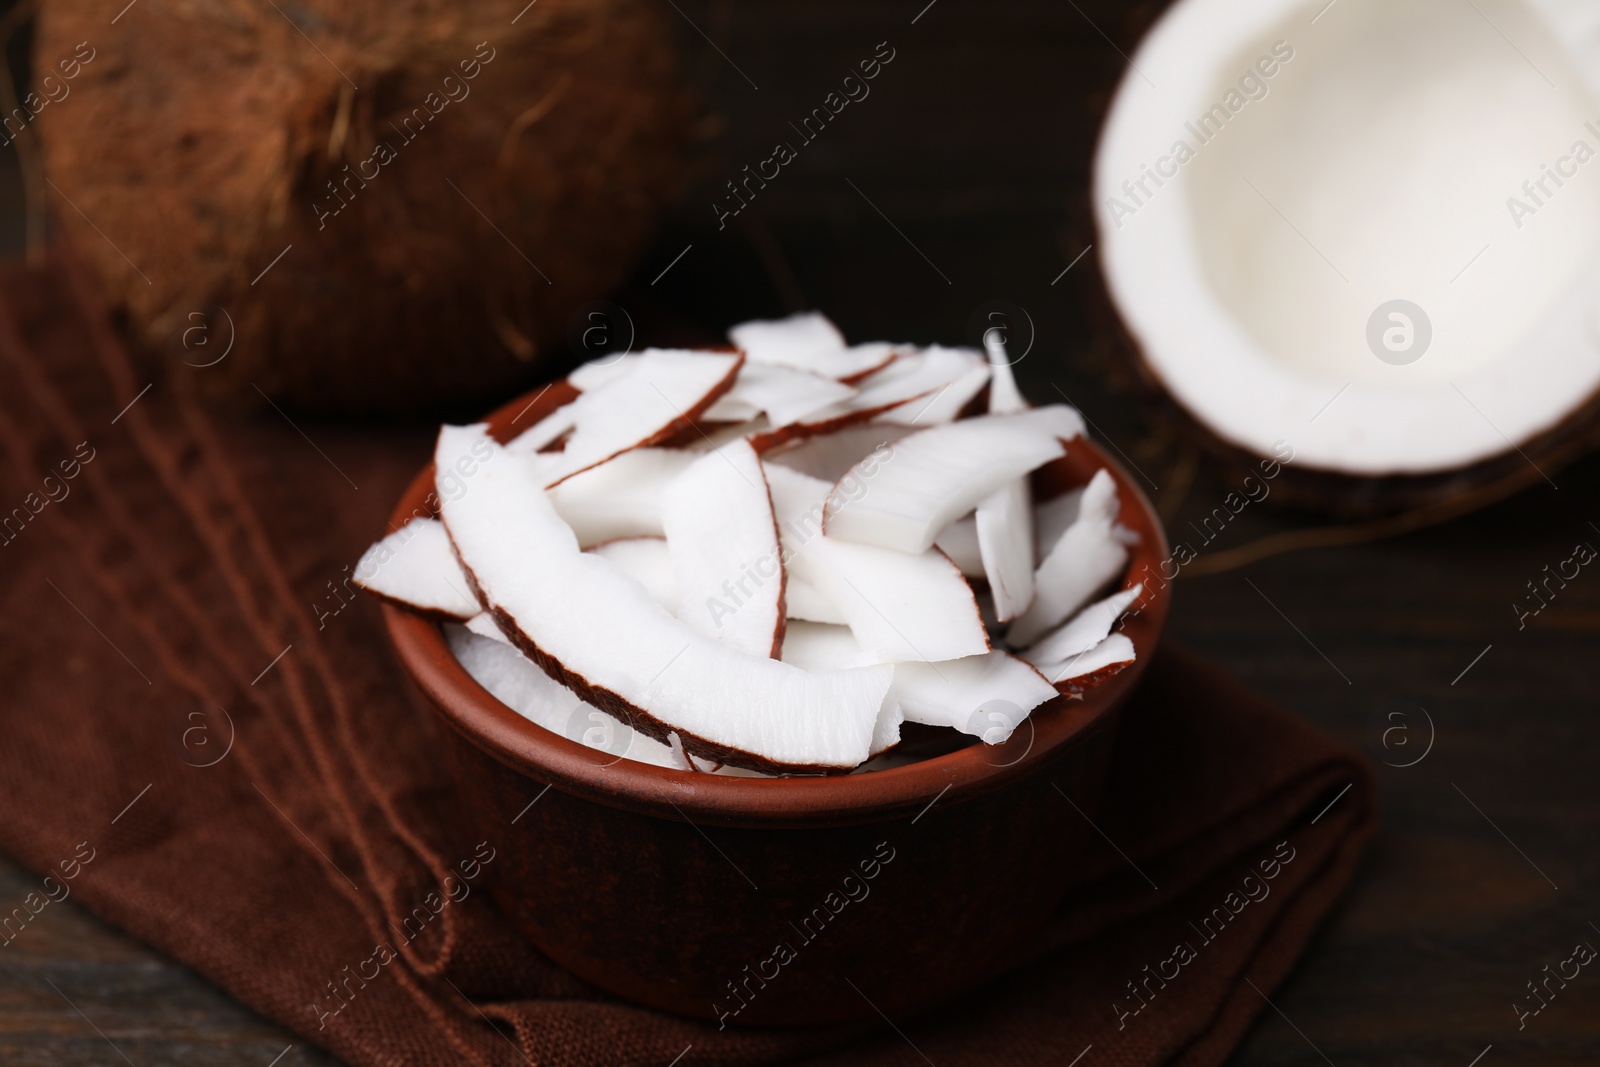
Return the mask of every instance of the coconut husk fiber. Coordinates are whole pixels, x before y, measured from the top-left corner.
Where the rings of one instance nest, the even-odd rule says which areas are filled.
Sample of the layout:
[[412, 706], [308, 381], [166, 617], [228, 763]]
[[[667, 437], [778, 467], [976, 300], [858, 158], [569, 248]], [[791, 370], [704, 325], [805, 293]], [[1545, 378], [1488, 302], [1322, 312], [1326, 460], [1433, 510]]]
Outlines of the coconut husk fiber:
[[206, 377], [213, 387], [255, 399], [254, 389], [294, 409], [351, 413], [401, 411], [503, 395], [566, 353], [566, 320], [578, 304], [604, 295], [627, 276], [675, 186], [688, 109], [679, 88], [667, 7], [633, 0], [512, 0], [491, 4], [301, 0], [142, 0], [122, 12], [83, 0], [45, 0], [38, 14], [34, 51], [35, 84], [85, 43], [94, 55], [31, 125], [41, 141], [50, 209], [101, 279], [147, 360], [201, 365], [229, 353]]

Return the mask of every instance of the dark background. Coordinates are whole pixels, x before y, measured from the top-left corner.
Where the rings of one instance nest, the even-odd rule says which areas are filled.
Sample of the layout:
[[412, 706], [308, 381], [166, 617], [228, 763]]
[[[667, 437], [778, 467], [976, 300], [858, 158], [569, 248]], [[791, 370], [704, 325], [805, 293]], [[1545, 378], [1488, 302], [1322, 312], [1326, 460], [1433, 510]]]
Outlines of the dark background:
[[[1329, 520], [1252, 503], [1179, 582], [1171, 633], [1269, 696], [1380, 760], [1410, 768], [1381, 765], [1385, 826], [1354, 889], [1238, 1054], [1239, 1064], [1468, 1064], [1492, 1044], [1481, 1062], [1600, 1063], [1600, 973], [1584, 973], [1519, 1034], [1513, 1008], [1528, 982], [1584, 940], [1600, 945], [1597, 848], [1600, 808], [1595, 632], [1600, 629], [1600, 574], [1584, 572], [1521, 631], [1511, 602], [1582, 540], [1600, 546], [1600, 461], [1590, 458], [1504, 503], [1449, 524], [1381, 542], [1298, 551], [1201, 577], [1233, 548], [1280, 531], [1324, 527]], [[1149, 16], [1149, 6], [1019, 0], [740, 5], [681, 1], [676, 20], [688, 75], [707, 103], [695, 180], [618, 302], [635, 318], [642, 343], [808, 306], [827, 311], [851, 338], [975, 343], [982, 314], [1004, 300], [1012, 313], [1013, 352], [1032, 329], [1033, 346], [1017, 368], [1028, 395], [1042, 403], [1068, 396], [1143, 475], [1176, 540], [1229, 491], [1228, 476], [1143, 408], [1123, 356], [1089, 314], [1093, 254], [1061, 273], [1093, 240], [1082, 192], [1099, 114]], [[69, 905], [49, 908], [0, 962], [0, 1062], [42, 1064], [115, 1063], [96, 1025], [138, 1063], [269, 1064], [328, 1063], [300, 1040], [256, 1018], [202, 980]], [[733, 224], [718, 232], [710, 203], [723, 182], [759, 159], [883, 40], [897, 51], [863, 102], [852, 104]], [[0, 254], [19, 255], [23, 244], [16, 160], [0, 149]], [[0, 899], [23, 895], [34, 880], [0, 858]], [[87, 1019], [48, 989], [44, 977], [76, 991]]]

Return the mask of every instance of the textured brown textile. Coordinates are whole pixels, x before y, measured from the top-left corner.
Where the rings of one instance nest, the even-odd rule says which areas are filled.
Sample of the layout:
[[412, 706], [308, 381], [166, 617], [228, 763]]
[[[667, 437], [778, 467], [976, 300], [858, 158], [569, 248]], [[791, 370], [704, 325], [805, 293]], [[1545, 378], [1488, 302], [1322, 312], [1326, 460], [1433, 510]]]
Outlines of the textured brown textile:
[[[1355, 754], [1174, 648], [1162, 651], [1127, 714], [1099, 827], [1112, 842], [1091, 858], [1031, 964], [923, 1019], [895, 1019], [905, 1036], [877, 1026], [818, 1032], [725, 1031], [639, 1009], [597, 994], [528, 948], [479, 891], [447, 907], [372, 981], [351, 980], [380, 943], [400, 945], [397, 927], [469, 854], [455, 840], [456, 811], [432, 715], [396, 669], [371, 600], [333, 595], [430, 448], [428, 430], [295, 426], [273, 412], [247, 420], [187, 398], [197, 367], [135, 371], [81, 273], [58, 260], [42, 270], [0, 273], [0, 520], [0, 679], [0, 847], [43, 875], [93, 849], [71, 884], [73, 896], [101, 916], [189, 964], [250, 1005], [355, 1064], [454, 1063], [662, 1067], [692, 1045], [680, 1064], [1067, 1064], [1092, 1044], [1081, 1065], [1223, 1062], [1351, 879], [1376, 820], [1373, 777]], [[1218, 907], [1229, 920], [1209, 942], [1199, 924]], [[334, 983], [353, 992], [335, 1015]], [[516, 849], [513, 835], [488, 848]]]

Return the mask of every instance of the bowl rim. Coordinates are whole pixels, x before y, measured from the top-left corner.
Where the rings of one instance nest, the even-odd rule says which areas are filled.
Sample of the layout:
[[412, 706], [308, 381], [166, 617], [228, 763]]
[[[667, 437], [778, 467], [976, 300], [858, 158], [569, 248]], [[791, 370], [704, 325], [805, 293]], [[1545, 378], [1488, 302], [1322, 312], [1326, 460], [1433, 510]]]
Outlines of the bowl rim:
[[[1061, 696], [1036, 709], [1010, 739], [999, 745], [976, 744], [906, 765], [859, 774], [765, 778], [725, 776], [663, 768], [592, 749], [533, 723], [492, 696], [455, 660], [439, 622], [385, 602], [382, 606], [386, 632], [402, 667], [453, 731], [501, 764], [548, 787], [634, 813], [684, 821], [748, 827], [839, 824], [878, 821], [991, 792], [1032, 773], [1107, 726], [1140, 679], [1156, 649], [1170, 608], [1172, 582], [1165, 578], [1152, 589], [1148, 581], [1136, 614], [1125, 617], [1123, 628], [1138, 656], [1132, 665], [1077, 699]], [[1153, 577], [1170, 556], [1166, 535], [1151, 503], [1120, 463], [1094, 442], [1082, 437], [1070, 442], [1067, 455], [1040, 472], [1061, 491], [1083, 482], [1098, 468], [1106, 468], [1118, 484], [1121, 523], [1139, 534], [1120, 588], [1130, 588], [1141, 571]], [[496, 439], [503, 441], [578, 394], [564, 379], [505, 403], [485, 419]], [[434, 469], [431, 459], [410, 482], [391, 515], [391, 529], [427, 513]]]

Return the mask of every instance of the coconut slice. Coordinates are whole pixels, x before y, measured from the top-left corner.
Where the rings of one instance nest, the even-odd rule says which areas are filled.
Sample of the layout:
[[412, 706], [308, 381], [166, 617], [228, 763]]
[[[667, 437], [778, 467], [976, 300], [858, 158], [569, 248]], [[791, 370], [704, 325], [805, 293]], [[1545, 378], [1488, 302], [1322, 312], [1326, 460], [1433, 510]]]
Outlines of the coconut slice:
[[1014, 647], [1025, 647], [1080, 609], [1093, 595], [1123, 572], [1129, 552], [1115, 534], [1115, 519], [1120, 509], [1115, 482], [1107, 470], [1098, 471], [1084, 491], [1077, 517], [1048, 552], [1035, 574], [1035, 594], [1032, 604], [1007, 633], [1007, 642]]
[[661, 498], [663, 527], [673, 575], [680, 594], [678, 616], [697, 630], [752, 655], [778, 657], [783, 643], [785, 575], [774, 510], [759, 456], [747, 441], [739, 440], [702, 456], [663, 489]]
[[935, 546], [952, 560], [967, 578], [988, 580], [978, 539], [976, 518], [975, 514], [966, 516], [950, 524], [936, 539]]
[[989, 384], [989, 394], [988, 409], [991, 414], [1011, 414], [1028, 410], [1030, 406], [1023, 396], [1016, 382], [1011, 363], [1004, 343], [997, 338], [992, 330], [986, 332], [984, 339], [985, 355], [992, 372]]
[[477, 602], [455, 556], [443, 525], [435, 519], [416, 518], [369, 547], [357, 563], [351, 578], [357, 585], [387, 601], [433, 617], [463, 620], [477, 613]]
[[581, 392], [591, 391], [618, 379], [631, 371], [640, 354], [612, 353], [581, 365], [569, 374], [566, 380], [568, 384]]
[[446, 427], [441, 430], [435, 464], [445, 470], [465, 456], [484, 456], [467, 492], [442, 498], [442, 518], [481, 602], [519, 649], [583, 699], [661, 741], [675, 730], [689, 754], [764, 770], [849, 770], [868, 759], [893, 668], [880, 666], [831, 671], [806, 671], [777, 660], [746, 654], [697, 631], [669, 613], [613, 564], [582, 552], [573, 533], [539, 490], [539, 474], [526, 459], [495, 446], [483, 427]]
[[767, 468], [792, 586], [804, 584], [814, 589], [837, 610], [838, 620], [848, 625], [861, 645], [882, 661], [951, 659], [987, 651], [989, 640], [970, 588], [955, 565], [936, 550], [915, 554], [843, 542], [821, 535], [834, 487], [825, 482], [771, 463]]
[[1137, 657], [1132, 642], [1124, 633], [1112, 633], [1092, 649], [1044, 672], [1057, 688], [1066, 693], [1079, 695], [1113, 677], [1135, 661]]
[[[1033, 597], [1033, 572], [1037, 564], [1032, 494], [1028, 478], [1017, 478], [978, 504], [974, 517], [974, 533], [992, 597], [996, 621], [1008, 622], [1026, 610]], [[988, 402], [989, 414], [1017, 414], [1028, 410], [1012, 375], [1003, 343], [990, 331], [985, 334], [986, 361], [992, 372]]]
[[831, 486], [858, 462], [874, 452], [888, 456], [894, 443], [912, 431], [909, 427], [870, 424], [845, 427], [829, 433], [809, 437], [782, 448], [765, 452], [763, 457], [767, 462], [792, 469], [827, 482]]
[[571, 426], [559, 459], [543, 475], [548, 487], [624, 452], [664, 441], [685, 428], [731, 387], [743, 358], [735, 354], [680, 350], [648, 349], [631, 362], [627, 371], [586, 392], [536, 425], [506, 446], [514, 452], [535, 451], [549, 441], [548, 424]]
[[553, 680], [496, 632], [494, 639], [448, 626], [445, 633], [453, 654], [472, 677], [497, 700], [540, 727], [590, 747], [642, 763], [682, 770], [690, 770], [690, 765], [679, 751], [633, 730], [619, 736], [624, 727]]
[[897, 701], [906, 721], [949, 727], [979, 737], [989, 744], [1002, 743], [1031, 711], [1059, 695], [1055, 687], [1032, 665], [1001, 650], [940, 663], [896, 663], [890, 698]]
[[786, 615], [789, 620], [838, 625], [846, 625], [846, 617], [837, 604], [805, 578], [790, 571], [786, 576], [786, 590], [785, 595]]
[[[801, 421], [754, 436], [753, 441], [759, 451], [765, 452], [793, 441], [832, 433], [898, 412], [896, 423], [911, 424], [921, 411], [939, 403], [945, 393], [956, 388], [957, 381], [974, 368], [954, 350], [940, 349], [902, 355], [885, 369], [862, 380], [858, 393], [847, 401], [819, 411]], [[988, 371], [980, 365], [979, 370], [986, 375]], [[927, 422], [939, 421], [931, 416]]]
[[1042, 553], [1055, 545], [1067, 528], [1071, 526], [1078, 516], [1084, 489], [1080, 487], [1046, 501], [1036, 503], [1034, 509], [1035, 540], [1036, 548]]
[[886, 395], [893, 389], [916, 397], [876, 416], [876, 421], [915, 426], [930, 426], [954, 421], [989, 381], [991, 371], [983, 357], [974, 351], [931, 346], [910, 358], [903, 358], [862, 383], [863, 396]]
[[952, 561], [936, 550], [912, 554], [823, 536], [813, 539], [793, 559], [794, 572], [803, 574], [838, 607], [859, 642], [883, 661], [939, 661], [981, 654], [989, 650], [989, 640], [970, 587]]
[[1144, 590], [1141, 583], [1115, 594], [1085, 608], [1064, 624], [1025, 650], [1021, 655], [1048, 675], [1067, 661], [1092, 649], [1104, 641], [1128, 607], [1137, 600]]
[[[667, 540], [656, 537], [638, 537], [610, 541], [587, 550], [592, 554], [609, 561], [642, 585], [655, 601], [673, 613], [678, 613], [682, 599], [673, 568]], [[473, 629], [470, 619], [467, 628]]]
[[763, 469], [767, 480], [779, 531], [786, 573], [785, 605], [788, 618], [820, 623], [843, 625], [848, 621], [839, 606], [822, 590], [815, 585], [805, 562], [796, 564], [799, 554], [812, 539], [820, 537], [824, 516], [824, 504], [831, 484], [774, 463], [763, 463]]
[[764, 413], [772, 427], [782, 427], [849, 400], [857, 394], [856, 388], [816, 374], [779, 365], [747, 362], [741, 369], [732, 389], [708, 409], [703, 418], [714, 421], [746, 421]]
[[1034, 593], [1035, 550], [1031, 492], [1027, 478], [1017, 478], [979, 503], [974, 516], [974, 529], [984, 570], [994, 602], [997, 621], [1007, 622], [1021, 615], [1031, 603]]
[[[1081, 417], [1069, 407], [1056, 405], [1018, 414], [976, 417], [914, 433], [898, 442], [887, 460], [860, 463], [843, 477], [830, 495], [826, 532], [832, 537], [911, 552], [923, 552], [954, 521], [1004, 485], [1065, 454], [1060, 440], [1082, 433]], [[852, 476], [871, 486], [852, 500], [850, 493]]]
[[[870, 665], [879, 662], [877, 657], [863, 647], [848, 627], [801, 622], [790, 624], [786, 634], [782, 658], [786, 662], [808, 669], [850, 668]], [[880, 710], [872, 744], [872, 752], [875, 757], [899, 744], [903, 717], [899, 703], [891, 691]]]
[[790, 624], [786, 631], [782, 652], [783, 661], [805, 669], [825, 669], [867, 666], [881, 661], [862, 645], [847, 626], [798, 621]]
[[479, 636], [498, 641], [509, 645], [510, 641], [499, 629], [492, 616], [487, 612], [482, 611], [466, 620], [464, 625], [467, 630]]
[[559, 483], [548, 491], [552, 505], [586, 548], [620, 539], [664, 536], [661, 515], [661, 488], [688, 468], [699, 457], [694, 453], [673, 449], [643, 448], [632, 450]]
[[885, 344], [848, 347], [836, 326], [819, 312], [804, 312], [778, 320], [754, 320], [736, 326], [727, 331], [730, 341], [745, 352], [750, 362], [801, 370], [839, 380], [855, 379], [881, 368], [893, 359], [893, 346]]

